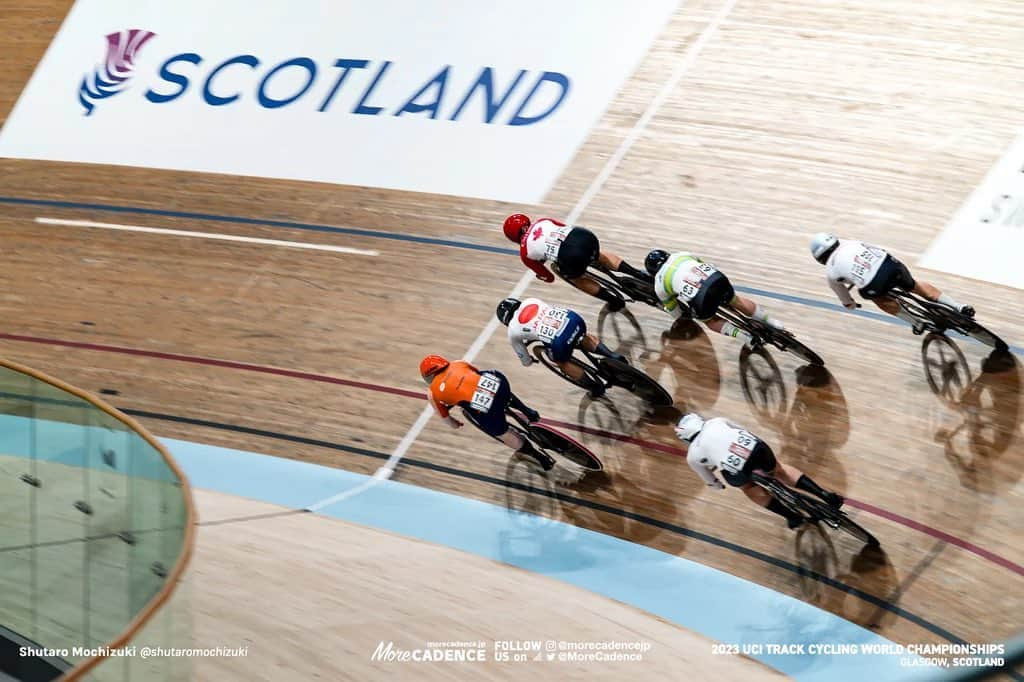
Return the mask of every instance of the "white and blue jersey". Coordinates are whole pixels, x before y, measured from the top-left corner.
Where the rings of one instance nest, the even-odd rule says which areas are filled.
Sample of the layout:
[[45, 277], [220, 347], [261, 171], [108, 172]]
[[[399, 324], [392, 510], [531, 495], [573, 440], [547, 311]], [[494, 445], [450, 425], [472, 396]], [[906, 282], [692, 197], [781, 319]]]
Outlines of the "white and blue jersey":
[[567, 360], [579, 341], [586, 332], [586, 326], [581, 316], [569, 309], [550, 306], [535, 298], [528, 298], [522, 301], [508, 327], [508, 339], [523, 365], [528, 366], [534, 362], [527, 349], [527, 344], [534, 342], [542, 342], [548, 349], [553, 360], [560, 362]]

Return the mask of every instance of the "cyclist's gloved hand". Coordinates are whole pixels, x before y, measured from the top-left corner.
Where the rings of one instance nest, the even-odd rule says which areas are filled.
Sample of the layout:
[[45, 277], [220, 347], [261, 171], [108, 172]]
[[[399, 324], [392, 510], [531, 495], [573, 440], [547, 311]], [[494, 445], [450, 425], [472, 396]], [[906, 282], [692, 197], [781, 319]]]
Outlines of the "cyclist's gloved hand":
[[453, 417], [449, 416], [447, 422], [451, 428], [456, 429], [463, 427], [463, 422], [458, 420]]
[[712, 487], [721, 490], [723, 490], [727, 487], [720, 481], [717, 480], [713, 483], [708, 483], [709, 487]]
[[533, 409], [526, 407], [525, 406], [523, 411], [529, 422], [536, 422], [540, 420], [540, 416], [539, 412]]

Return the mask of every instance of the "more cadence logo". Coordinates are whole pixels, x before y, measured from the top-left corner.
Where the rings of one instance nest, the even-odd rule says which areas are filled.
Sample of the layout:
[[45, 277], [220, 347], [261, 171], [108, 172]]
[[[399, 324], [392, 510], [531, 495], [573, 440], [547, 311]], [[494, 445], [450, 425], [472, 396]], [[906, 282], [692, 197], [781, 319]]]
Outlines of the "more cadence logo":
[[137, 53], [156, 33], [139, 29], [127, 29], [106, 35], [107, 51], [105, 62], [83, 77], [79, 90], [79, 100], [84, 107], [86, 116], [90, 116], [95, 108], [95, 101], [108, 98], [122, 92], [127, 86], [134, 73], [134, 60]]

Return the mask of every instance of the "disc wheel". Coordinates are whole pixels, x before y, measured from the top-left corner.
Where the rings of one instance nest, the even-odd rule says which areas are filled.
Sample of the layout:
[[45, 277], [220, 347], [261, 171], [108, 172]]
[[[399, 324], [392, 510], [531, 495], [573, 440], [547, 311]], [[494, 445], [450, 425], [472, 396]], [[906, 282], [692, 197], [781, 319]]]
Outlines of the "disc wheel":
[[566, 435], [544, 424], [535, 423], [530, 425], [530, 434], [537, 443], [544, 449], [552, 451], [591, 472], [603, 471], [603, 464], [600, 459], [584, 446]]
[[621, 361], [610, 358], [603, 358], [599, 362], [606, 373], [611, 377], [614, 384], [623, 387], [650, 404], [656, 406], [669, 406], [673, 404], [673, 399], [670, 393], [655, 380], [637, 368]]

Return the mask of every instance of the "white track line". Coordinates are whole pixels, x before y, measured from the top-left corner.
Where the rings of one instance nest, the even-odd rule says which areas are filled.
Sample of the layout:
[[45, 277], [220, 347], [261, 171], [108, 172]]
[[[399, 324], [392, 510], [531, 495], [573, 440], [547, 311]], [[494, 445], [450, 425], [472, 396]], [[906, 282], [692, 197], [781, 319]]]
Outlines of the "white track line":
[[184, 237], [199, 238], [293, 248], [307, 249], [366, 256], [378, 256], [379, 252], [375, 250], [365, 250], [333, 245], [268, 239], [226, 234], [221, 234], [139, 226], [114, 224], [80, 220], [72, 220], [41, 217], [36, 217], [35, 222], [41, 224], [105, 229]]
[[[628, 152], [660, 107], [668, 97], [691, 66], [707, 41], [715, 32], [733, 8], [737, 0], [728, 0], [689, 49], [655, 97], [599, 173], [593, 180], [567, 217], [565, 222], [571, 225], [575, 223]], [[385, 464], [369, 479], [360, 485], [309, 505], [306, 510], [315, 511], [357, 495], [381, 482], [390, 478], [398, 464], [429, 422], [434, 413], [432, 407], [428, 404], [417, 420], [402, 439]], [[471, 345], [464, 357], [468, 361], [472, 361], [490, 339], [500, 325], [494, 315]], [[517, 298], [524, 292], [534, 278], [533, 271], [527, 271], [508, 295]]]

